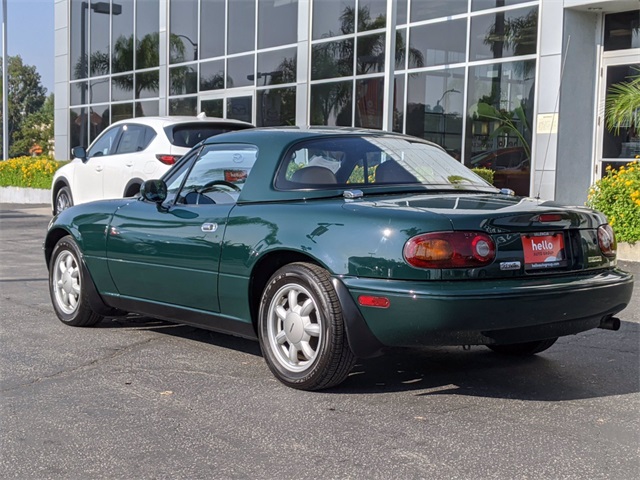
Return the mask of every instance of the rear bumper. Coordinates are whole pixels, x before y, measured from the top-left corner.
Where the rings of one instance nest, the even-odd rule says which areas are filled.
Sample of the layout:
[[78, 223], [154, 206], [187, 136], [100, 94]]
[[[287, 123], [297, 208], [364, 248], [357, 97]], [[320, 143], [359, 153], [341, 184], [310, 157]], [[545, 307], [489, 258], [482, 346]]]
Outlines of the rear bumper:
[[[449, 345], [515, 343], [574, 334], [598, 327], [603, 318], [618, 313], [626, 307], [631, 297], [633, 285], [633, 276], [619, 269], [596, 274], [565, 276], [557, 278], [435, 282], [415, 282], [347, 277], [341, 278], [372, 335], [384, 346]], [[360, 295], [384, 296], [390, 299], [390, 307], [385, 309], [359, 306], [356, 301]], [[358, 339], [350, 337], [352, 343]]]

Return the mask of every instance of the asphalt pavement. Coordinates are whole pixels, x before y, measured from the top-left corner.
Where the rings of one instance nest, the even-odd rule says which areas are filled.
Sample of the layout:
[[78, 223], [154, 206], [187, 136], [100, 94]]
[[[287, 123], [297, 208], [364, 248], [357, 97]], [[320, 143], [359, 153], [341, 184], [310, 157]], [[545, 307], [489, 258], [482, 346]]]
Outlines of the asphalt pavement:
[[[511, 359], [495, 355], [484, 347], [454, 348], [396, 349], [382, 357], [359, 362], [348, 379], [336, 389], [314, 393], [297, 391], [281, 385], [269, 372], [256, 342], [141, 317], [104, 321], [94, 328], [69, 328], [57, 320], [49, 301], [47, 273], [41, 246], [50, 216], [49, 207], [0, 204], [0, 479], [260, 479], [283, 478], [308, 479], [633, 479], [640, 478], [640, 289], [636, 283], [632, 304], [619, 315], [623, 324], [618, 332], [596, 330], [560, 339], [555, 346], [535, 358]], [[620, 265], [640, 278], [639, 263], [624, 263]]]

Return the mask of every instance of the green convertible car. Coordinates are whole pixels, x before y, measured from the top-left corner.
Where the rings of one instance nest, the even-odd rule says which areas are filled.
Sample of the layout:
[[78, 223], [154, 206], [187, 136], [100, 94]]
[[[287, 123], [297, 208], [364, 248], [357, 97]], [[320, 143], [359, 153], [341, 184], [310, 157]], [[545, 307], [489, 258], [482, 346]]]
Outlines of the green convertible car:
[[632, 294], [633, 276], [616, 268], [616, 241], [604, 215], [583, 207], [566, 207], [497, 190], [432, 143], [408, 136], [361, 130], [278, 128], [247, 130], [215, 136], [192, 149], [160, 180], [145, 181], [138, 198], [99, 201], [68, 208], [51, 221], [44, 245], [54, 310], [63, 323], [74, 326], [91, 326], [104, 318], [136, 313], [259, 340], [268, 367], [282, 383], [310, 391], [337, 385], [347, 377], [356, 359], [380, 354], [389, 346], [454, 345], [485, 345], [499, 354], [531, 355], [547, 349], [560, 337], [599, 327], [616, 331], [621, 321], [614, 316], [626, 307]]

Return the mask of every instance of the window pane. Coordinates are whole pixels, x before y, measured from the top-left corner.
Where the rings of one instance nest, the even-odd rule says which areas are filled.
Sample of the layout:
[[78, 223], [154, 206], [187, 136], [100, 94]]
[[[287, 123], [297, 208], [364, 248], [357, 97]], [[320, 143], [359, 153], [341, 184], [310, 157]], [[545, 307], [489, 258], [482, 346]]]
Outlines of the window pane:
[[160, 9], [159, 0], [137, 0], [136, 5], [136, 69], [159, 67], [159, 13]]
[[214, 90], [225, 88], [224, 82], [225, 82], [224, 60], [218, 60], [214, 61], [200, 63], [200, 91]]
[[311, 76], [312, 80], [332, 78], [353, 75], [353, 59], [354, 39], [316, 44], [312, 46]]
[[[602, 157], [611, 159], [616, 158], [625, 158], [631, 160], [637, 155], [640, 155], [640, 139], [636, 133], [639, 126], [632, 123], [621, 124], [618, 131], [614, 130], [610, 131], [607, 128], [603, 129], [603, 143]], [[615, 85], [629, 82], [640, 74], [640, 63], [632, 64], [612, 66], [608, 67], [606, 73], [606, 84], [607, 100], [611, 94], [610, 88]]]
[[460, 159], [462, 147], [462, 117], [464, 110], [463, 98], [464, 84], [464, 68], [445, 70], [412, 74], [408, 76], [407, 117], [407, 124], [406, 129], [408, 134], [427, 139], [443, 147], [455, 158]]
[[532, 0], [472, 0], [472, 11], [476, 11], [485, 9], [496, 8], [513, 5], [530, 1]]
[[84, 81], [82, 82], [77, 82], [70, 84], [70, 105], [77, 105], [84, 104], [88, 103], [88, 97], [87, 93], [88, 87], [88, 82]]
[[250, 86], [254, 85], [255, 74], [254, 73], [254, 54], [245, 56], [228, 58], [227, 63], [227, 72], [228, 76], [227, 81], [227, 88]]
[[180, 115], [195, 116], [197, 113], [197, 97], [186, 97], [188, 98], [169, 99], [169, 115]]
[[126, 103], [124, 104], [115, 104], [111, 105], [111, 115], [112, 123], [115, 123], [116, 121], [128, 119], [133, 118], [133, 103]]
[[373, 35], [359, 36], [357, 39], [357, 52], [356, 75], [384, 72], [385, 54], [385, 34], [375, 34]]
[[109, 49], [110, 43], [109, 30], [110, 6], [108, 2], [90, 2], [90, 54], [91, 76], [96, 76], [105, 75], [110, 73], [110, 54]]
[[396, 23], [398, 25], [402, 25], [407, 23], [407, 12], [408, 0], [397, 0]]
[[225, 0], [201, 0], [200, 34], [199, 53], [201, 59], [216, 57], [224, 55], [225, 51], [225, 23], [226, 17]]
[[127, 75], [113, 76], [111, 84], [112, 84], [112, 101], [116, 101], [131, 100], [133, 97], [133, 77], [132, 73]]
[[376, 29], [386, 28], [386, 16], [387, 0], [359, 0], [358, 13], [358, 32]]
[[197, 23], [198, 13], [198, 0], [171, 0], [170, 5], [170, 34], [171, 50], [176, 54], [171, 56], [170, 63], [181, 63], [187, 61], [197, 60], [197, 53], [198, 27]]
[[147, 127], [140, 125], [125, 125], [122, 129], [122, 135], [118, 144], [116, 153], [119, 154], [132, 153], [142, 151], [146, 148], [148, 142], [145, 139]]
[[295, 43], [297, 42], [298, 6], [297, 0], [283, 2], [280, 0], [259, 0], [258, 25], [258, 49], [266, 48]]
[[98, 137], [100, 133], [108, 127], [110, 123], [109, 109], [109, 105], [103, 105], [97, 106], [90, 107], [89, 122], [89, 142], [91, 142]]
[[195, 64], [189, 65], [169, 68], [169, 95], [175, 95], [197, 93], [197, 65]]
[[159, 96], [159, 71], [154, 71], [140, 72], [135, 74], [136, 87], [135, 98], [155, 98]]
[[360, 80], [356, 82], [356, 112], [354, 126], [375, 129], [382, 129], [383, 104], [384, 94], [384, 78], [376, 78], [372, 79]]
[[88, 77], [87, 65], [88, 51], [88, 35], [89, 31], [88, 27], [89, 17], [87, 10], [87, 4], [86, 0], [70, 0], [70, 57], [71, 79], [79, 79]]
[[412, 0], [411, 7], [411, 21], [413, 22], [438, 18], [459, 14], [466, 13], [468, 4], [466, 0], [449, 0], [445, 1], [439, 0]]
[[354, 33], [355, 0], [344, 0], [338, 1], [334, 0], [326, 1], [313, 1], [313, 13], [312, 40], [347, 34]]
[[89, 103], [104, 103], [109, 102], [109, 90], [110, 78], [104, 78], [103, 79], [95, 80], [90, 82], [89, 93]]
[[352, 126], [352, 103], [353, 85], [351, 81], [342, 82], [328, 83], [315, 85], [311, 85], [310, 94], [311, 98], [310, 111], [310, 125], [317, 125], [340, 126]]
[[257, 86], [267, 85], [271, 85], [296, 82], [297, 68], [297, 48], [289, 48], [287, 49], [258, 53], [258, 79]]
[[473, 17], [471, 21], [470, 54], [470, 61], [532, 54], [536, 54], [537, 38], [537, 7], [499, 12]]
[[421, 66], [420, 63], [428, 66], [443, 65], [464, 62], [466, 53], [466, 35], [467, 23], [466, 19], [460, 19], [410, 28], [410, 52], [421, 61], [413, 62], [413, 66]]
[[272, 126], [295, 125], [296, 113], [296, 87], [261, 90], [257, 91], [257, 107], [256, 126]]
[[133, 0], [119, 0], [113, 5], [120, 5], [120, 14], [112, 15], [112, 54], [111, 63], [112, 73], [120, 73], [130, 71], [134, 69], [133, 60], [134, 56], [133, 51], [134, 40], [133, 35]]
[[135, 103], [135, 117], [158, 116], [159, 114], [159, 102], [156, 100], [152, 101], [143, 101]]
[[396, 132], [403, 133], [404, 113], [404, 89], [405, 75], [396, 75], [394, 82], [394, 96], [393, 119], [393, 131]]
[[214, 117], [223, 118], [223, 108], [224, 104], [222, 99], [217, 99], [213, 100], [201, 100], [201, 111], [205, 113], [209, 117]]
[[[252, 51], [255, 49], [255, 0], [234, 0], [228, 3], [229, 13], [229, 17], [228, 24], [234, 27], [229, 29], [228, 34], [228, 54]], [[296, 23], [296, 33], [297, 31], [297, 21]]]
[[519, 195], [528, 195], [529, 191], [531, 141], [531, 126], [533, 119], [535, 60], [523, 61], [473, 67], [469, 68], [467, 119], [465, 162], [466, 166], [490, 168], [495, 170], [494, 183], [498, 188], [511, 188]]
[[605, 15], [605, 24], [604, 51], [640, 48], [640, 10], [619, 13]]
[[88, 146], [88, 129], [87, 110], [86, 106], [81, 108], [70, 108], [70, 144], [72, 148], [76, 146], [81, 146], [85, 148]]
[[251, 95], [246, 97], [236, 97], [227, 99], [227, 118], [239, 120], [251, 123], [252, 121], [252, 99]]

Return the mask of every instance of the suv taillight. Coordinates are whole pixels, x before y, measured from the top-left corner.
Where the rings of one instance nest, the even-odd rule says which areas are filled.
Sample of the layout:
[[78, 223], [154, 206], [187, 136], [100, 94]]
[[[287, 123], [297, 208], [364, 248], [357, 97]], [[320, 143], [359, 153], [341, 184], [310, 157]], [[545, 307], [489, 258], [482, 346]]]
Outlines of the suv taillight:
[[158, 154], [157, 153], [156, 158], [164, 164], [168, 165], [172, 165], [176, 163], [179, 158], [181, 158], [182, 157], [178, 155], [162, 154]]
[[605, 224], [598, 227], [597, 233], [598, 239], [598, 243], [601, 251], [605, 256], [610, 257], [615, 257], [617, 252], [617, 243], [615, 237], [614, 231], [609, 224]]
[[419, 235], [408, 240], [404, 247], [404, 258], [411, 265], [418, 268], [471, 268], [485, 266], [491, 263], [495, 257], [495, 244], [489, 235], [478, 232], [438, 232]]

